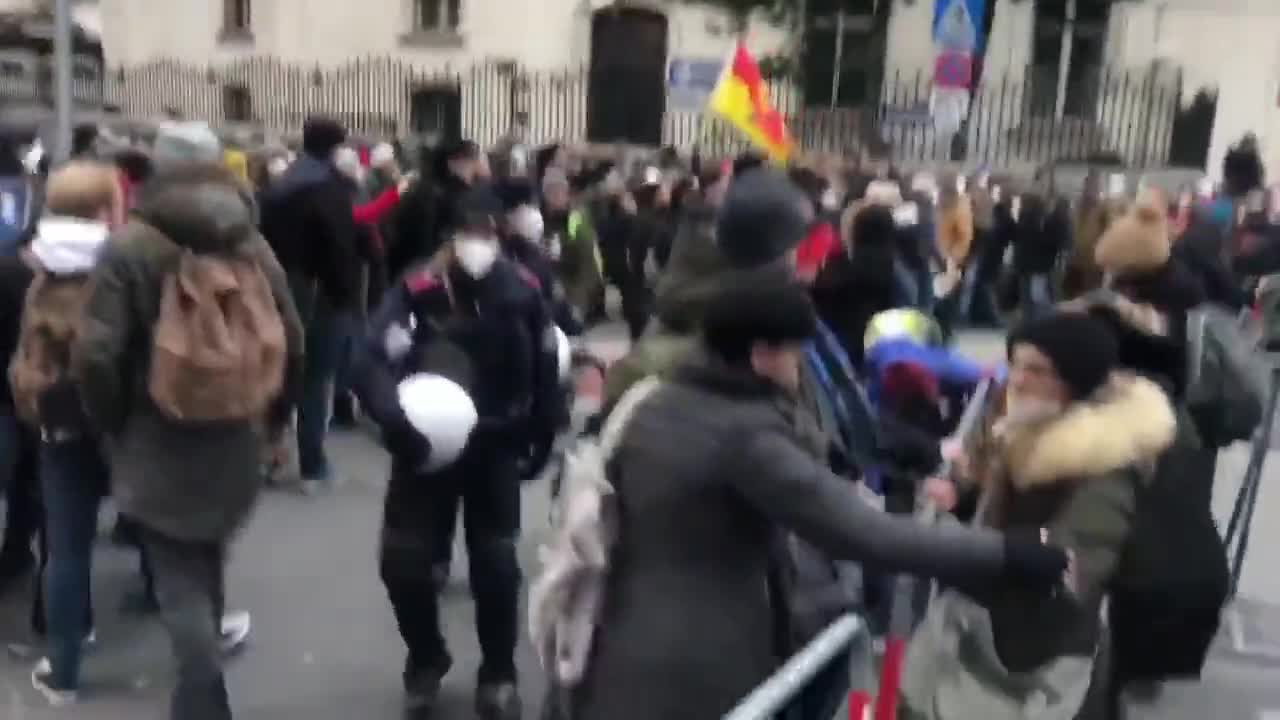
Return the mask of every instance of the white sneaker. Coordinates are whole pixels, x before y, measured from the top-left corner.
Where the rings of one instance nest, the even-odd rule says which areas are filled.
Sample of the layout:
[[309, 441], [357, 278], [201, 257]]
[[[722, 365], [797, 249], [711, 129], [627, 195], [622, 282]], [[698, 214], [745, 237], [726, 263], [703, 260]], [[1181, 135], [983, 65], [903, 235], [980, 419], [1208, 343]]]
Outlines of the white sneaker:
[[248, 611], [239, 610], [224, 613], [220, 626], [220, 646], [223, 653], [230, 654], [240, 650], [247, 641], [251, 631], [251, 615]]
[[48, 658], [42, 658], [35, 666], [32, 671], [31, 680], [33, 688], [40, 692], [52, 707], [62, 707], [73, 704], [78, 701], [78, 692], [73, 689], [62, 689], [54, 687], [51, 682], [52, 668]]

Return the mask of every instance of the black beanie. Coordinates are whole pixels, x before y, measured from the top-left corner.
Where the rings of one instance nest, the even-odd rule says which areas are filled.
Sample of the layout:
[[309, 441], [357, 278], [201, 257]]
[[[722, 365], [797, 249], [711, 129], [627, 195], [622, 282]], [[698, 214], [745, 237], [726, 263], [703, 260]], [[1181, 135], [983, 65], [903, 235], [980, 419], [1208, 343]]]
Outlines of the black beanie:
[[808, 200], [785, 175], [772, 169], [761, 168], [733, 178], [717, 219], [716, 235], [717, 243], [728, 261], [737, 267], [755, 267], [776, 260], [798, 245], [807, 234], [811, 220]]
[[709, 350], [726, 361], [736, 365], [746, 359], [754, 342], [777, 344], [806, 341], [816, 332], [817, 314], [806, 288], [797, 282], [788, 281], [780, 283], [756, 283], [739, 285], [721, 290], [708, 303], [703, 320], [702, 333], [704, 343]]
[[1090, 396], [1103, 385], [1117, 364], [1118, 348], [1115, 335], [1105, 323], [1086, 314], [1075, 312], [1056, 311], [1050, 314], [1024, 322], [1009, 335], [1007, 349], [1011, 359], [1015, 345], [1026, 343], [1033, 346], [1051, 360], [1058, 375], [1070, 389], [1074, 399], [1079, 400]]
[[331, 118], [319, 116], [314, 116], [307, 119], [304, 125], [302, 146], [304, 153], [316, 158], [327, 159], [334, 149], [345, 142], [347, 138], [347, 133], [344, 127], [337, 121]]

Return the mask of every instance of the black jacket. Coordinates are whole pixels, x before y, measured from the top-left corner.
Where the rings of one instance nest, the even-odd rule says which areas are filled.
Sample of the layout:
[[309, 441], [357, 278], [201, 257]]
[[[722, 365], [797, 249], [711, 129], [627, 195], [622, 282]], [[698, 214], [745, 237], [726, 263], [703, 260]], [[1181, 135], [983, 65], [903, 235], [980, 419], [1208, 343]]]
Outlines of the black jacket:
[[353, 201], [350, 183], [332, 165], [303, 154], [263, 195], [261, 213], [262, 231], [284, 269], [291, 274], [300, 274], [317, 279], [324, 295], [334, 308], [341, 311], [354, 308], [359, 301], [356, 270], [359, 266], [356, 228], [353, 215]]
[[[489, 274], [476, 281], [453, 266], [442, 275], [426, 268], [408, 271], [403, 280], [390, 288], [370, 321], [368, 338], [355, 352], [356, 391], [365, 410], [382, 427], [389, 452], [412, 468], [426, 459], [430, 448], [410, 425], [398, 401], [397, 384], [409, 375], [435, 368], [441, 345], [450, 345], [462, 351], [469, 362], [468, 378], [453, 378], [468, 388], [480, 419], [471, 441], [487, 448], [521, 454], [534, 447], [536, 456], [549, 452], [560, 414], [556, 337], [535, 280], [528, 271], [504, 258], [497, 261]], [[411, 339], [410, 344], [399, 346], [396, 337]]]
[[417, 263], [430, 259], [445, 242], [452, 227], [456, 226], [458, 199], [470, 186], [455, 176], [446, 173], [429, 180], [417, 183], [402, 200], [397, 210], [395, 221], [395, 244], [388, 250], [388, 268], [392, 276], [399, 276]]
[[3, 360], [4, 377], [0, 387], [0, 412], [12, 411], [13, 399], [8, 379], [8, 366], [17, 348], [23, 307], [27, 290], [35, 273], [27, 266], [16, 253], [0, 257], [0, 356]]

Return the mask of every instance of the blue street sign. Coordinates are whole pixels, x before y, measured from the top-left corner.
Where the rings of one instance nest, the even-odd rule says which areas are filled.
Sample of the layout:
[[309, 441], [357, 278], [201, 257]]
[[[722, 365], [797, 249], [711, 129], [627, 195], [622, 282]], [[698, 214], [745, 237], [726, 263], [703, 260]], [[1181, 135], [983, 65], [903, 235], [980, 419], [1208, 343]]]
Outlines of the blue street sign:
[[699, 109], [706, 104], [719, 79], [724, 62], [719, 59], [674, 58], [670, 61], [667, 78], [668, 84], [669, 103], [681, 109]]
[[982, 34], [985, 5], [990, 0], [935, 0], [932, 30], [935, 47], [951, 51], [976, 54], [981, 51], [980, 39]]

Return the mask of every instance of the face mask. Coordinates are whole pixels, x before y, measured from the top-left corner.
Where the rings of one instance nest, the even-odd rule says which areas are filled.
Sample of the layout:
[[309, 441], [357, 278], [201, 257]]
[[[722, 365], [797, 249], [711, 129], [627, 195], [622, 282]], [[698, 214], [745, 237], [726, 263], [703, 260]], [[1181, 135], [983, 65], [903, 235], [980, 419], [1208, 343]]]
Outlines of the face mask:
[[827, 188], [822, 194], [820, 198], [820, 205], [824, 211], [833, 211], [839, 208], [839, 197], [837, 192], [832, 188]]
[[487, 238], [469, 235], [459, 235], [454, 242], [454, 253], [459, 266], [470, 276], [478, 279], [488, 274], [498, 257], [499, 249], [496, 243]]
[[542, 239], [544, 232], [544, 221], [541, 213], [536, 207], [528, 206], [522, 206], [514, 211], [512, 219], [512, 231], [517, 235], [527, 240], [536, 242]]
[[357, 152], [351, 148], [343, 146], [338, 148], [334, 153], [333, 160], [333, 164], [337, 169], [351, 180], [359, 182], [363, 171]]
[[271, 160], [267, 167], [268, 174], [273, 178], [277, 178], [285, 173], [289, 165], [288, 159], [284, 157], [276, 157]]

